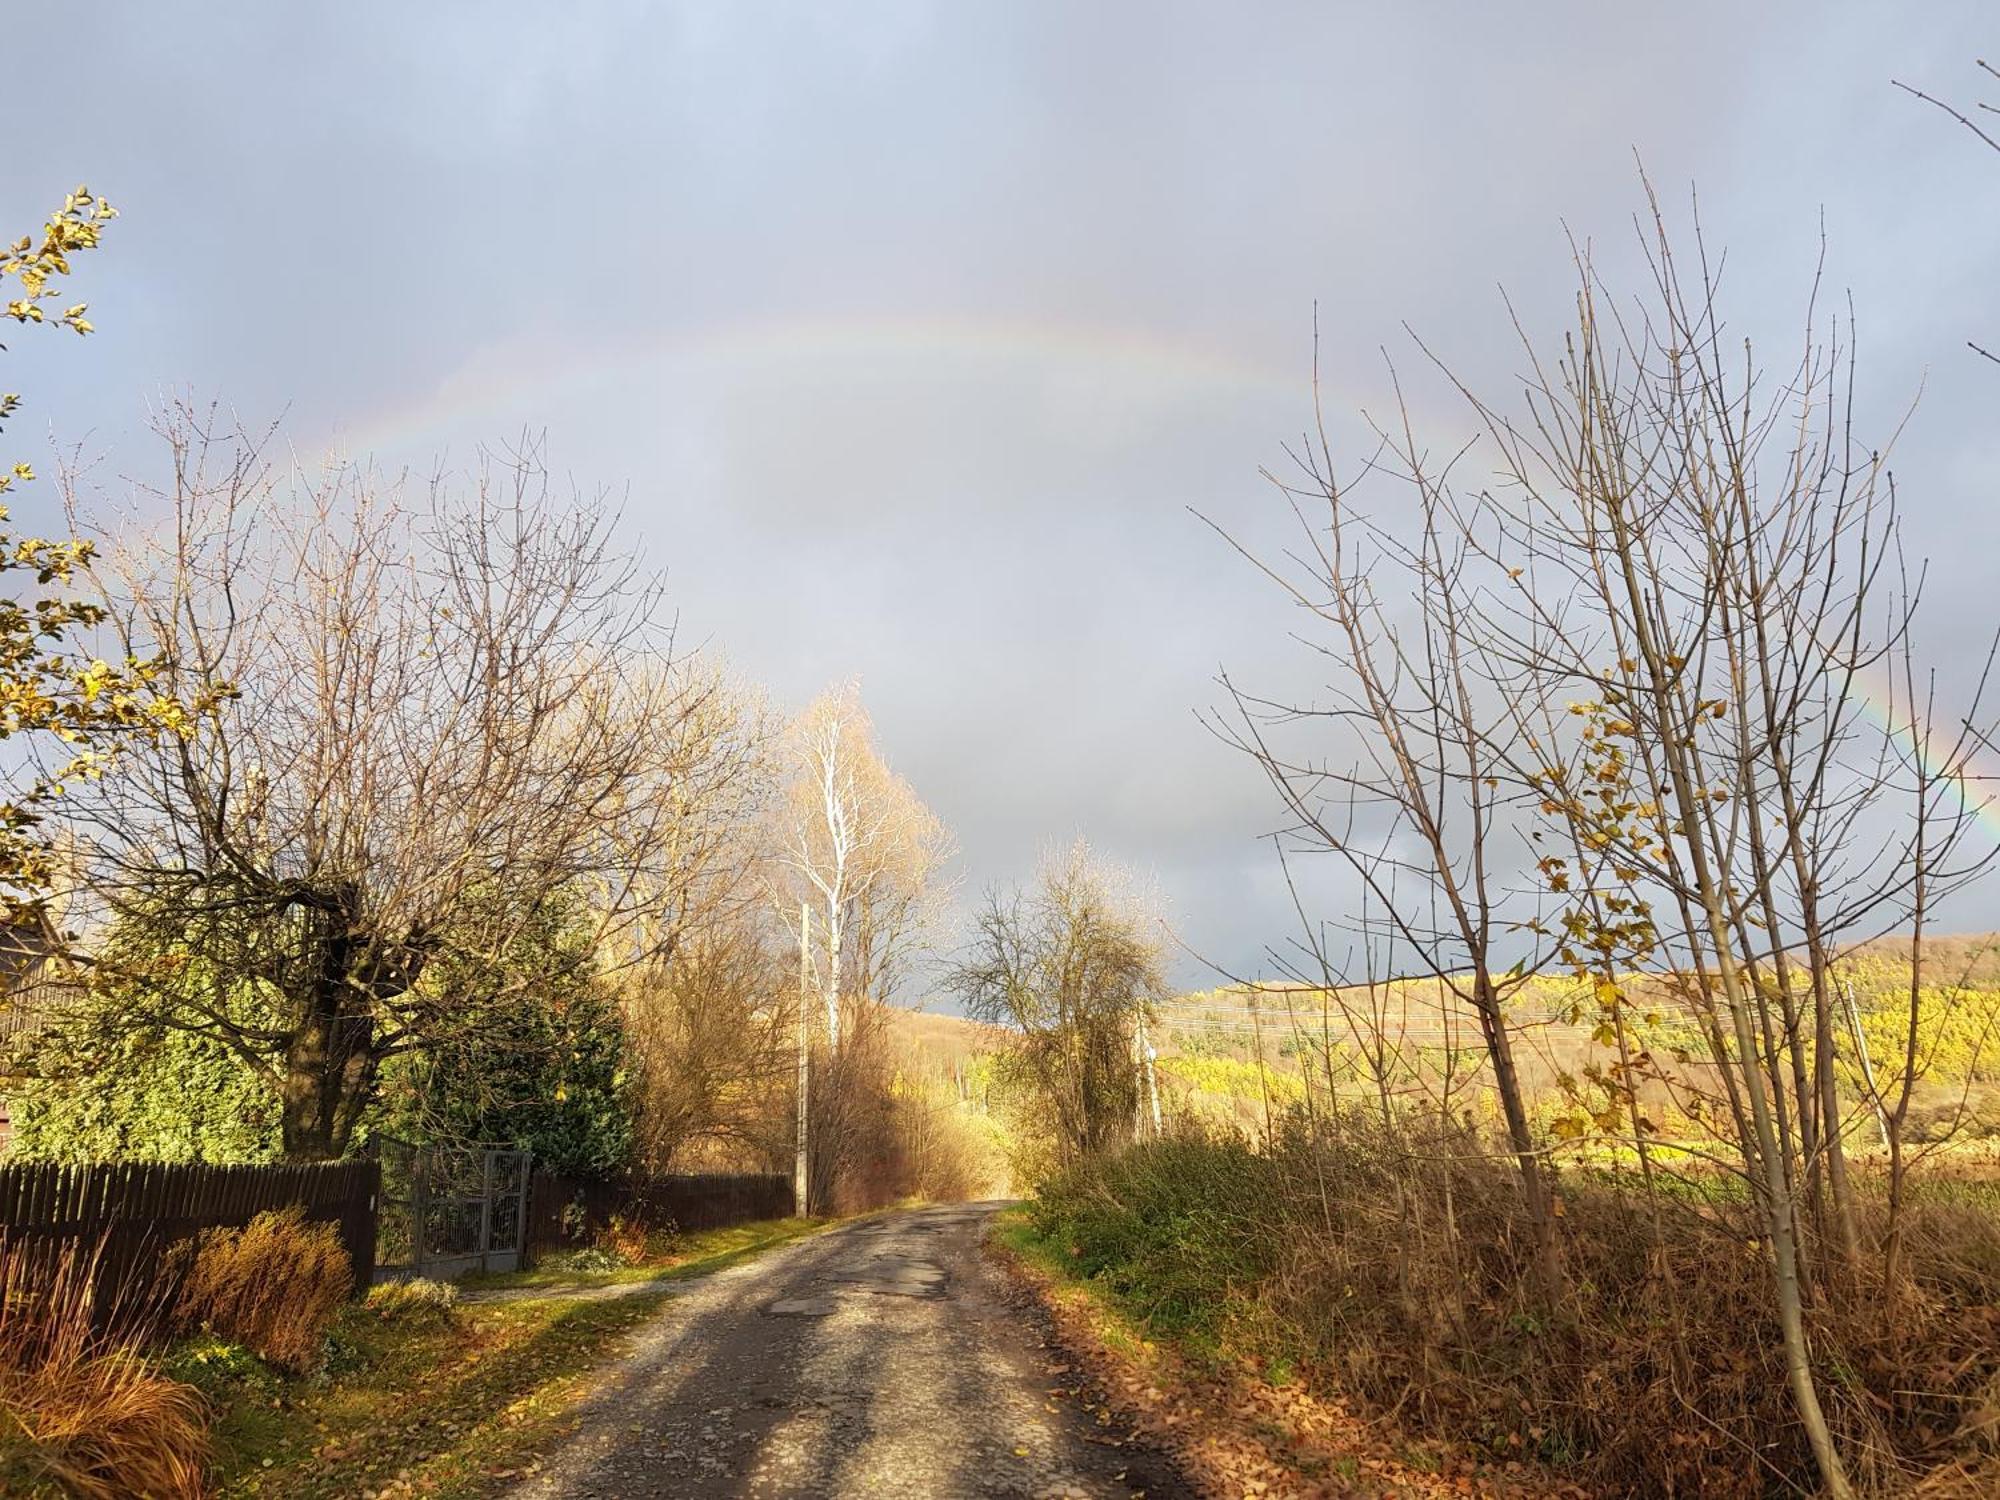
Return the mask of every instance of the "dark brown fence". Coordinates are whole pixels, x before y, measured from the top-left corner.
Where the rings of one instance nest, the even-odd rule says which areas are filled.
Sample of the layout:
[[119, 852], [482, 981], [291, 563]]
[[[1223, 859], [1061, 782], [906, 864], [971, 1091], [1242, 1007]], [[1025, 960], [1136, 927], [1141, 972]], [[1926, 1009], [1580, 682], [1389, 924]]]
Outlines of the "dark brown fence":
[[743, 1174], [697, 1174], [605, 1180], [575, 1178], [538, 1170], [532, 1174], [525, 1243], [529, 1253], [589, 1245], [616, 1217], [649, 1228], [703, 1229], [787, 1216], [794, 1212], [791, 1178], [781, 1175]]
[[217, 1166], [198, 1164], [121, 1163], [84, 1165], [22, 1164], [0, 1166], [0, 1240], [38, 1252], [76, 1241], [87, 1255], [101, 1247], [97, 1282], [101, 1304], [138, 1301], [156, 1305], [173, 1291], [162, 1283], [178, 1262], [171, 1247], [209, 1228], [242, 1226], [263, 1211], [299, 1205], [309, 1220], [334, 1223], [353, 1263], [356, 1292], [365, 1292], [373, 1277], [380, 1167], [374, 1160], [313, 1165]]

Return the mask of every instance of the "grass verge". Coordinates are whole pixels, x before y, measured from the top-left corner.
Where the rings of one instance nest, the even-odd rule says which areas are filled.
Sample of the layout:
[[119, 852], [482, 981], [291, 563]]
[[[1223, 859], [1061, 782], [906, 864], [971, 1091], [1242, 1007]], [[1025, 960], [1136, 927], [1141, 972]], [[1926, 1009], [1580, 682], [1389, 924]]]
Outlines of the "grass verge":
[[[1389, 1424], [1365, 1421], [1303, 1373], [1286, 1353], [1238, 1353], [1230, 1328], [1243, 1326], [1227, 1308], [1197, 1319], [1184, 1316], [1176, 1299], [1161, 1299], [1079, 1275], [1075, 1248], [1037, 1229], [1032, 1204], [998, 1214], [987, 1243], [1015, 1279], [1046, 1306], [1069, 1364], [1052, 1366], [1094, 1410], [1101, 1425], [1129, 1427], [1132, 1437], [1170, 1452], [1186, 1474], [1208, 1494], [1273, 1497], [1379, 1496], [1424, 1497], [1479, 1495], [1521, 1497], [1580, 1496], [1584, 1491], [1519, 1463], [1473, 1462], [1447, 1444], [1409, 1439]], [[1269, 1350], [1268, 1339], [1245, 1339]]]
[[534, 1467], [540, 1456], [575, 1426], [574, 1408], [617, 1338], [651, 1317], [672, 1295], [666, 1288], [609, 1298], [569, 1295], [624, 1279], [669, 1281], [716, 1271], [825, 1226], [785, 1219], [682, 1236], [672, 1262], [552, 1281], [538, 1272], [486, 1279], [484, 1284], [548, 1290], [548, 1295], [462, 1305], [439, 1313], [386, 1315], [360, 1303], [344, 1308], [332, 1334], [332, 1351], [323, 1370], [309, 1378], [285, 1378], [234, 1346], [196, 1343], [177, 1352], [173, 1371], [202, 1389], [215, 1408], [216, 1494], [223, 1497], [278, 1496], [320, 1500], [360, 1495], [466, 1497], [488, 1494]]
[[785, 1218], [692, 1232], [662, 1239], [634, 1264], [601, 1270], [578, 1270], [560, 1263], [513, 1272], [468, 1275], [458, 1283], [463, 1291], [530, 1289], [577, 1289], [675, 1280], [717, 1271], [791, 1241], [813, 1235], [840, 1221], [828, 1218]]

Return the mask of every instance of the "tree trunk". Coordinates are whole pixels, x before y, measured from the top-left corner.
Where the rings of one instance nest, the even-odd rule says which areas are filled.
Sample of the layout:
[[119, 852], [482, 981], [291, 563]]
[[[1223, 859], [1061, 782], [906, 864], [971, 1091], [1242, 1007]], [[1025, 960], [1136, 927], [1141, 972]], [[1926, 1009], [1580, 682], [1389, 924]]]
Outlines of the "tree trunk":
[[376, 1048], [374, 1017], [356, 1005], [361, 989], [354, 981], [355, 943], [343, 934], [324, 940], [316, 980], [285, 1050], [281, 1098], [281, 1136], [284, 1159], [295, 1162], [334, 1160], [347, 1153], [363, 1112], [373, 1098], [382, 1060]]
[[1476, 966], [1474, 980], [1474, 1008], [1480, 1023], [1502, 1105], [1510, 1144], [1515, 1154], [1536, 1247], [1536, 1263], [1545, 1307], [1553, 1313], [1560, 1305], [1563, 1285], [1560, 1255], [1555, 1239], [1553, 1203], [1537, 1151], [1500, 1002], [1488, 968], [1483, 961]]
[[334, 1160], [347, 1153], [362, 1115], [373, 1096], [380, 1062], [372, 1046], [373, 1024], [365, 1017], [331, 1015], [315, 1010], [294, 1033], [285, 1053], [281, 1097], [281, 1134], [284, 1159], [295, 1162]]

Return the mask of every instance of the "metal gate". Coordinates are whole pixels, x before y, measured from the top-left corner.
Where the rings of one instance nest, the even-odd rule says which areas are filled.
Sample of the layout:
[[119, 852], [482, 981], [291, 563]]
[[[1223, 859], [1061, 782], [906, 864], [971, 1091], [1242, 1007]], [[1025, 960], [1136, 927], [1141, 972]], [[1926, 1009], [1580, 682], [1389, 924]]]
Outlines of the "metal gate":
[[472, 1271], [516, 1270], [522, 1265], [531, 1159], [528, 1151], [495, 1148], [419, 1146], [391, 1138], [377, 1138], [376, 1148], [382, 1163], [382, 1189], [378, 1222], [377, 1279], [413, 1278], [451, 1279]]

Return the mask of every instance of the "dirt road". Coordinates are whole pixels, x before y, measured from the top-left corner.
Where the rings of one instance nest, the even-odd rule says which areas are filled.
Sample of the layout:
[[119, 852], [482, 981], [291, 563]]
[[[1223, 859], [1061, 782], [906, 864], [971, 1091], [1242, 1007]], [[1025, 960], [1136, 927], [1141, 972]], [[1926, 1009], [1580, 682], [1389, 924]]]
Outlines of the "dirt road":
[[1179, 1497], [1193, 1494], [1162, 1455], [1115, 1444], [1117, 1435], [1053, 1388], [1067, 1385], [1038, 1308], [1020, 1298], [979, 1248], [994, 1204], [912, 1210], [863, 1220], [693, 1283], [642, 1331], [583, 1409], [581, 1429], [514, 1496], [519, 1500], [641, 1496], [734, 1497], [874, 1496], [935, 1497]]

